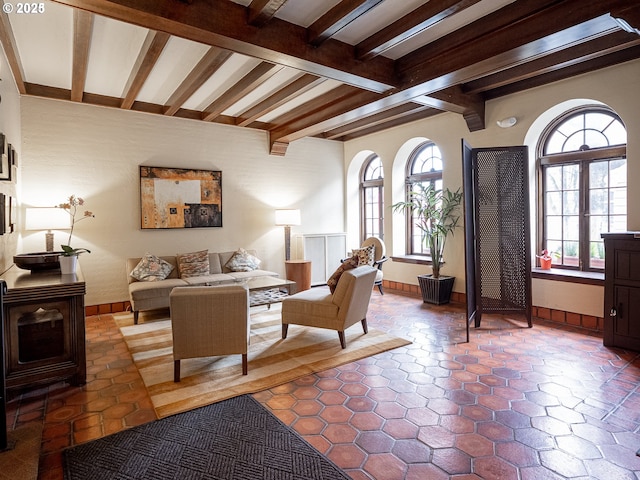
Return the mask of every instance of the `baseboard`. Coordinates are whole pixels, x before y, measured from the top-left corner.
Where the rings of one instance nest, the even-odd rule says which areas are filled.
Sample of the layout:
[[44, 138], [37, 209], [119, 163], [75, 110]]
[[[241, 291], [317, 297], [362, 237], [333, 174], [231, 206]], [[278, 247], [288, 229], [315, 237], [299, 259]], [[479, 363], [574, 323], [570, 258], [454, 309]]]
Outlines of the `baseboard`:
[[[534, 319], [537, 318], [560, 324], [568, 325], [587, 329], [602, 332], [604, 328], [604, 318], [597, 317], [559, 310], [551, 309], [545, 307], [533, 306], [532, 315]], [[129, 301], [118, 302], [89, 306], [85, 307], [85, 315], [89, 316], [123, 312], [131, 310], [131, 306]], [[422, 298], [419, 285], [415, 285], [392, 281], [383, 280], [383, 290], [393, 291], [395, 293], [415, 297], [418, 299]], [[465, 304], [467, 296], [463, 293], [452, 291], [451, 303], [461, 304]]]

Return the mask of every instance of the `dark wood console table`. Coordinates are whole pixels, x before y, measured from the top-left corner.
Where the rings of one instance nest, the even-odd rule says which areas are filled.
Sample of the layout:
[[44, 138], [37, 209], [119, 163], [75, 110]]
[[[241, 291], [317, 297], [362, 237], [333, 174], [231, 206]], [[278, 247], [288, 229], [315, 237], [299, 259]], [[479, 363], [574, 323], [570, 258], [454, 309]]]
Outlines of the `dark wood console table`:
[[13, 266], [0, 277], [7, 282], [7, 290], [4, 296], [3, 312], [4, 316], [5, 378], [7, 390], [19, 389], [68, 379], [72, 385], [81, 385], [86, 383], [85, 316], [84, 298], [86, 287], [80, 268], [74, 275], [61, 275], [59, 270], [33, 273]]

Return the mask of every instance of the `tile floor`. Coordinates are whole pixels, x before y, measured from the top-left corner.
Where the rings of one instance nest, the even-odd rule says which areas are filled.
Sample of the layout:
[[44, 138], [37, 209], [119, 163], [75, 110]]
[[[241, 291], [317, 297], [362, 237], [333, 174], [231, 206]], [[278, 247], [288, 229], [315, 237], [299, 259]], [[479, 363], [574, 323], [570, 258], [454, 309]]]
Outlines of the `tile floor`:
[[[256, 398], [355, 479], [518, 479], [640, 479], [640, 383], [640, 354], [604, 348], [599, 334], [537, 320], [531, 330], [520, 321], [500, 317], [484, 318], [482, 328], [472, 330], [471, 343], [461, 343], [465, 338], [463, 309], [461, 305], [427, 306], [418, 299], [388, 292], [383, 296], [373, 292], [369, 325], [413, 340], [411, 345], [311, 376], [256, 394]], [[155, 419], [155, 415], [145, 389], [111, 315], [87, 317], [88, 383], [82, 389], [61, 383], [13, 398], [8, 405], [8, 424], [11, 429], [37, 420], [44, 423], [39, 479], [62, 479], [61, 449]]]

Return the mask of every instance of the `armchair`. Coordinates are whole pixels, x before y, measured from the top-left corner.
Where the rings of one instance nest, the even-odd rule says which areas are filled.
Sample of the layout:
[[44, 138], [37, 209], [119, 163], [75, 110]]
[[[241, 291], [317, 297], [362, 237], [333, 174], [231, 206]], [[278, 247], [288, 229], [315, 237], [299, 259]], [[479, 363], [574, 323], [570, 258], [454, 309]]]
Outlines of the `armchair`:
[[174, 372], [174, 382], [180, 382], [180, 361], [184, 359], [235, 354], [242, 354], [242, 365], [243, 375], [247, 375], [247, 355], [250, 331], [249, 324], [249, 293], [246, 287], [238, 285], [226, 286], [176, 287], [170, 292], [170, 306], [173, 340]]
[[365, 239], [360, 247], [352, 251], [352, 255], [361, 252], [366, 252], [367, 248], [373, 246], [374, 251], [372, 257], [365, 258], [366, 256], [361, 257], [360, 264], [369, 264], [377, 269], [374, 285], [378, 287], [381, 295], [383, 295], [382, 284], [383, 276], [382, 267], [383, 263], [387, 261], [385, 245], [381, 239], [377, 237], [372, 236]]
[[346, 348], [345, 330], [356, 323], [361, 322], [365, 335], [368, 331], [366, 317], [377, 270], [370, 266], [364, 265], [343, 272], [338, 281], [333, 295], [328, 288], [322, 287], [300, 292], [285, 298], [282, 303], [282, 338], [286, 340], [289, 324], [293, 324], [337, 330], [342, 349]]

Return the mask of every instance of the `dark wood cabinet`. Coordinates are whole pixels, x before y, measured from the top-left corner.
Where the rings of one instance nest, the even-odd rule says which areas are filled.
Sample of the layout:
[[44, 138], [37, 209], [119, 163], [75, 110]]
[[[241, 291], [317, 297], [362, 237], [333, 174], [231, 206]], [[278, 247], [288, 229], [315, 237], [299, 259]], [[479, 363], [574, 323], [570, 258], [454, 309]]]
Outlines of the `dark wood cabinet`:
[[636, 351], [640, 351], [640, 232], [629, 232], [625, 233], [612, 233], [602, 234], [605, 247], [604, 346], [619, 347]]
[[83, 385], [86, 381], [86, 363], [84, 298], [86, 287], [80, 269], [74, 275], [62, 275], [57, 270], [34, 273], [13, 266], [0, 277], [6, 281], [7, 288], [4, 298], [3, 310], [4, 322], [4, 352], [6, 389], [10, 390], [67, 380], [73, 385]]

